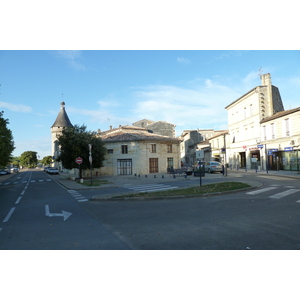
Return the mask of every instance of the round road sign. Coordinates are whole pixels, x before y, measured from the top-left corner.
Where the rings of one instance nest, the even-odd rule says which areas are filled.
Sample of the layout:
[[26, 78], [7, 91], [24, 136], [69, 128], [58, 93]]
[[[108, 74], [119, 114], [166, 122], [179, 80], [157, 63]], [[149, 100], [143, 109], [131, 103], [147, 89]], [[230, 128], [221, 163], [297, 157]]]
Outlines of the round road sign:
[[81, 164], [83, 161], [84, 160], [80, 157], [77, 157], [79, 158], [75, 158], [77, 159], [75, 160], [77, 164]]

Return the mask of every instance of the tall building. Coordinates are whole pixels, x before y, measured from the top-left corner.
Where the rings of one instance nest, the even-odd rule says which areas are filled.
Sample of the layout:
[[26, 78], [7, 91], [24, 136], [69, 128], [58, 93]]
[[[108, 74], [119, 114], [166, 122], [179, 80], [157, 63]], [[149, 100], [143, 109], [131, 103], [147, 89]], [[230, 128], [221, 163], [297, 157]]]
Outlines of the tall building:
[[[61, 106], [60, 111], [54, 123], [51, 127], [52, 139], [52, 154], [53, 160], [55, 160], [59, 155], [58, 137], [61, 135], [63, 129], [67, 127], [73, 127], [72, 123], [71, 123], [67, 114], [65, 110], [65, 102], [61, 102], [60, 104]], [[60, 167], [58, 163], [54, 162], [54, 166], [56, 167]]]

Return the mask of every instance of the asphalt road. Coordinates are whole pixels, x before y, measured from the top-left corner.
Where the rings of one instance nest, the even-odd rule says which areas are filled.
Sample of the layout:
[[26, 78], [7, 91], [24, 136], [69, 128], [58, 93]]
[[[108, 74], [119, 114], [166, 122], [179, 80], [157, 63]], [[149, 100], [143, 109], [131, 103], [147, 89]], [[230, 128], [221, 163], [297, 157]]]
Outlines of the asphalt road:
[[[269, 176], [246, 173], [223, 179], [233, 181], [259, 181], [263, 185], [257, 189], [216, 196], [179, 199], [166, 199], [147, 201], [86, 201], [92, 196], [97, 194], [100, 190], [69, 191], [57, 183], [54, 178], [41, 171], [29, 171], [13, 175], [0, 183], [0, 249], [114, 249], [185, 250], [230, 250], [300, 249], [300, 185], [297, 179], [275, 176]], [[209, 180], [221, 181], [222, 177], [217, 175]], [[127, 189], [123, 186], [113, 190]]]
[[15, 175], [1, 184], [0, 191], [0, 218], [1, 222], [0, 227], [0, 249], [5, 249], [10, 250], [14, 249], [35, 250], [43, 249], [47, 250], [58, 249], [130, 249], [121, 240], [116, 238], [102, 225], [81, 208], [78, 201], [64, 188], [58, 184], [47, 174], [41, 171], [30, 171], [20, 173]]

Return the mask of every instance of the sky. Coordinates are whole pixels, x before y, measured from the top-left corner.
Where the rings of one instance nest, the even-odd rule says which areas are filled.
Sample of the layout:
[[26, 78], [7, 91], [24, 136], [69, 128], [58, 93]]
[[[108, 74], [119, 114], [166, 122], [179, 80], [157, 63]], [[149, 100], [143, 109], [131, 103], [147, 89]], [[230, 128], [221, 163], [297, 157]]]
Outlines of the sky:
[[110, 126], [129, 125], [142, 119], [148, 119], [154, 121], [165, 121], [176, 125], [176, 136], [180, 136], [183, 130], [202, 129], [213, 129], [218, 130], [227, 129], [227, 112], [225, 107], [256, 86], [261, 84], [259, 74], [270, 73], [273, 85], [279, 88], [285, 109], [289, 109], [299, 107], [300, 81], [300, 52], [279, 50], [154, 50], [61, 50], [1, 50], [0, 55], [0, 109], [4, 111], [4, 117], [10, 121], [8, 126], [12, 131], [16, 148], [13, 155], [18, 157], [25, 151], [36, 151], [41, 158], [51, 154], [51, 128], [58, 114], [62, 100], [66, 103], [65, 109], [73, 125], [86, 125], [88, 130], [108, 130]]

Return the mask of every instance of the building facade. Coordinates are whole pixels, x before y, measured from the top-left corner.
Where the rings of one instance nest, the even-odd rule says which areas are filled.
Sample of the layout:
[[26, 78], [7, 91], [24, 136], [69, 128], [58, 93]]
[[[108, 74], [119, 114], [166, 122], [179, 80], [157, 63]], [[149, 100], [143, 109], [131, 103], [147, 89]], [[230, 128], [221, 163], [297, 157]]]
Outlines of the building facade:
[[104, 162], [104, 166], [98, 170], [99, 175], [143, 175], [161, 173], [166, 173], [168, 167], [179, 168], [180, 166], [180, 139], [155, 134], [144, 128], [132, 126], [121, 126], [118, 128], [112, 129], [108, 131], [100, 133], [100, 137], [104, 142], [107, 149], [107, 154]]
[[259, 169], [264, 170], [270, 169], [275, 170], [299, 170], [300, 161], [299, 154], [300, 135], [299, 108], [297, 108], [285, 111], [280, 94], [279, 89], [271, 84], [271, 77], [269, 73], [261, 75], [261, 79], [262, 85], [256, 87], [226, 107], [228, 115], [228, 140], [226, 149], [227, 161], [231, 168]]

